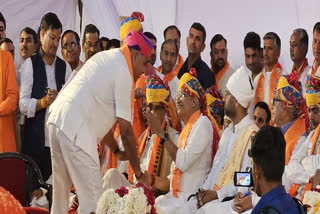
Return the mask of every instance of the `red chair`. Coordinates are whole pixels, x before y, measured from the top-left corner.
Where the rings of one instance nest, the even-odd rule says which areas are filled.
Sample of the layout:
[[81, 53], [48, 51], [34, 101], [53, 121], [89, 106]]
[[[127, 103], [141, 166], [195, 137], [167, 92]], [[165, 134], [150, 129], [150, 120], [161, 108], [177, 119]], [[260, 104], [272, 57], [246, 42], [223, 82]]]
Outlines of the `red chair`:
[[11, 152], [7, 152], [3, 153], [0, 153], [0, 171], [2, 172], [0, 178], [0, 185], [10, 192], [24, 207], [30, 206], [31, 198], [31, 192], [35, 189], [34, 184], [34, 180], [37, 180], [36, 188], [40, 187], [44, 188], [48, 190], [47, 197], [49, 202], [49, 206], [51, 209], [51, 198], [52, 190], [51, 185], [45, 184], [42, 177], [40, 170], [36, 163], [29, 157], [25, 155], [19, 153]]
[[49, 211], [43, 208], [28, 207], [24, 207], [24, 209], [26, 212], [26, 214], [49, 214]]

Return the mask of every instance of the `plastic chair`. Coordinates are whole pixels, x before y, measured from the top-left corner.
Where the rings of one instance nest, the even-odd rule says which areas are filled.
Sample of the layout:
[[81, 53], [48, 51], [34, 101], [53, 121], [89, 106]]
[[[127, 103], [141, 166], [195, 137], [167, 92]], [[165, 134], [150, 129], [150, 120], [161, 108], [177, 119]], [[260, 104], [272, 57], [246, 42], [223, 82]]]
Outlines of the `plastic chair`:
[[29, 157], [25, 155], [19, 153], [11, 152], [6, 152], [4, 153], [0, 153], [0, 169], [1, 173], [0, 180], [0, 185], [9, 191], [22, 205], [26, 207], [30, 206], [31, 200], [31, 194], [34, 189], [41, 187], [48, 191], [46, 195], [48, 199], [49, 203], [49, 208], [51, 208], [52, 200], [52, 186], [44, 183], [40, 170], [36, 163]]

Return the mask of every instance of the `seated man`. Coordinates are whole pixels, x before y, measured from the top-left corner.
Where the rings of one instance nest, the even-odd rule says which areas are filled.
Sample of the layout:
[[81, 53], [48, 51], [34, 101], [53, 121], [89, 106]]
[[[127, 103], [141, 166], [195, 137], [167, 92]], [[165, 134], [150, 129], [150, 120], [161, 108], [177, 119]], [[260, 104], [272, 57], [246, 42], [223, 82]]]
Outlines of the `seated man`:
[[[319, 173], [320, 157], [320, 150], [319, 144], [320, 140], [319, 136], [320, 132], [320, 126], [318, 125], [316, 129], [311, 131], [308, 136], [306, 140], [294, 156], [293, 154], [286, 170], [287, 175], [288, 179], [292, 184], [289, 191], [290, 195], [294, 197], [298, 198], [302, 200], [305, 192], [309, 190], [312, 186], [312, 179], [316, 173]], [[320, 78], [316, 76], [307, 76], [306, 93], [306, 102], [309, 109], [309, 118], [312, 123], [319, 124], [319, 107], [320, 99], [319, 101], [320, 89]]]
[[248, 155], [252, 157], [253, 163], [253, 178], [255, 185], [255, 189], [258, 195], [262, 197], [258, 203], [253, 209], [252, 214], [263, 213], [269, 213], [296, 214], [300, 213], [300, 209], [295, 201], [287, 194], [283, 185], [282, 184], [282, 176], [285, 167], [286, 145], [284, 137], [279, 128], [267, 126], [261, 129], [254, 138]]
[[183, 204], [191, 193], [195, 192], [202, 184], [208, 174], [218, 145], [219, 135], [217, 131], [217, 125], [213, 117], [208, 115], [204, 90], [199, 82], [195, 77], [196, 73], [195, 69], [191, 69], [189, 73], [185, 73], [181, 78], [179, 84], [179, 91], [176, 99], [177, 111], [179, 118], [183, 121], [185, 125], [178, 140], [178, 146], [176, 146], [161, 127], [161, 123], [155, 120], [151, 120], [151, 126], [158, 136], [165, 139], [164, 145], [167, 149], [169, 154], [173, 160], [170, 177], [170, 192], [163, 196], [157, 197], [156, 204], [166, 213], [177, 213], [177, 208]]
[[181, 207], [180, 213], [212, 213], [216, 208], [221, 206], [221, 202], [226, 198], [236, 196], [237, 190], [233, 184], [233, 176], [235, 171], [245, 171], [246, 168], [252, 166], [249, 156], [247, 155], [247, 151], [250, 147], [251, 143], [251, 137], [258, 129], [247, 112], [247, 107], [254, 94], [254, 89], [250, 82], [249, 77], [245, 69], [241, 66], [229, 79], [226, 86], [227, 87], [224, 106], [224, 112], [233, 122], [224, 130], [219, 144], [219, 148], [215, 157], [210, 173], [207, 178], [197, 196], [192, 198]]
[[[169, 180], [165, 177], [169, 176], [172, 159], [161, 141], [160, 137], [158, 137], [152, 127], [148, 127], [146, 131], [140, 136], [140, 140], [138, 152], [138, 156], [140, 160], [140, 164], [142, 171], [148, 173], [150, 180], [149, 184], [156, 193], [159, 190], [167, 193], [169, 189]], [[163, 130], [168, 133], [171, 139], [175, 142], [176, 137], [181, 129], [181, 125], [177, 115], [173, 100], [170, 95], [170, 90], [167, 84], [162, 81], [159, 76], [154, 75], [146, 76], [146, 92], [147, 108], [146, 106], [148, 124], [150, 124], [152, 120], [156, 120], [160, 123]], [[131, 184], [118, 170], [114, 169], [107, 171], [107, 172], [103, 179], [104, 181], [104, 188], [107, 189], [111, 188], [116, 189], [122, 186], [130, 186]], [[167, 186], [159, 187], [154, 186], [155, 182], [155, 179], [166, 179], [168, 184]], [[131, 177], [132, 170], [129, 170], [129, 178]], [[166, 119], [166, 114], [169, 121], [169, 124]], [[154, 117], [150, 117], [151, 114]]]
[[254, 108], [253, 119], [256, 125], [260, 128], [262, 128], [264, 126], [269, 125], [271, 118], [271, 114], [270, 110], [268, 106], [265, 102], [257, 102], [257, 103]]
[[292, 155], [296, 153], [302, 144], [306, 140], [307, 132], [306, 124], [307, 116], [307, 111], [306, 107], [305, 102], [302, 95], [302, 88], [297, 76], [293, 73], [290, 75], [284, 75], [280, 78], [277, 89], [274, 93], [272, 108], [273, 119], [275, 126], [281, 127], [283, 133], [286, 141], [286, 150], [285, 165], [287, 166]]

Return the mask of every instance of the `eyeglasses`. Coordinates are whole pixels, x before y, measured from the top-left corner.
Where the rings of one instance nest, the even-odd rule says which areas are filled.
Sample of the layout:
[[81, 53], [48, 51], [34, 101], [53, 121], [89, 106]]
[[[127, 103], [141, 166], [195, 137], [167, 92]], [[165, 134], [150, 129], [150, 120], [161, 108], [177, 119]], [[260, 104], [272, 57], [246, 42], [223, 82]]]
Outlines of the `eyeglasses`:
[[98, 42], [93, 43], [86, 41], [85, 44], [90, 48], [98, 48], [99, 45]]
[[188, 94], [186, 92], [182, 91], [183, 92], [178, 93], [175, 99], [177, 102], [178, 99], [181, 100], [187, 96]]
[[74, 42], [70, 42], [72, 43], [67, 43], [61, 48], [66, 50], [70, 49], [71, 51], [73, 49], [78, 45]]

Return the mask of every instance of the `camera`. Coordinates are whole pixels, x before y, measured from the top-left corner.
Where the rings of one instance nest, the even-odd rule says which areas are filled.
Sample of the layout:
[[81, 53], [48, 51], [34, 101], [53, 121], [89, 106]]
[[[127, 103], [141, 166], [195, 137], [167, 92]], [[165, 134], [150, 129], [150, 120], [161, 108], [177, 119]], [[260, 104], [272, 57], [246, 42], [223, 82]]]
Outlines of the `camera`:
[[234, 184], [235, 186], [246, 187], [250, 187], [254, 186], [253, 179], [251, 171], [251, 167], [250, 169], [248, 169], [244, 172], [235, 172], [234, 175]]

